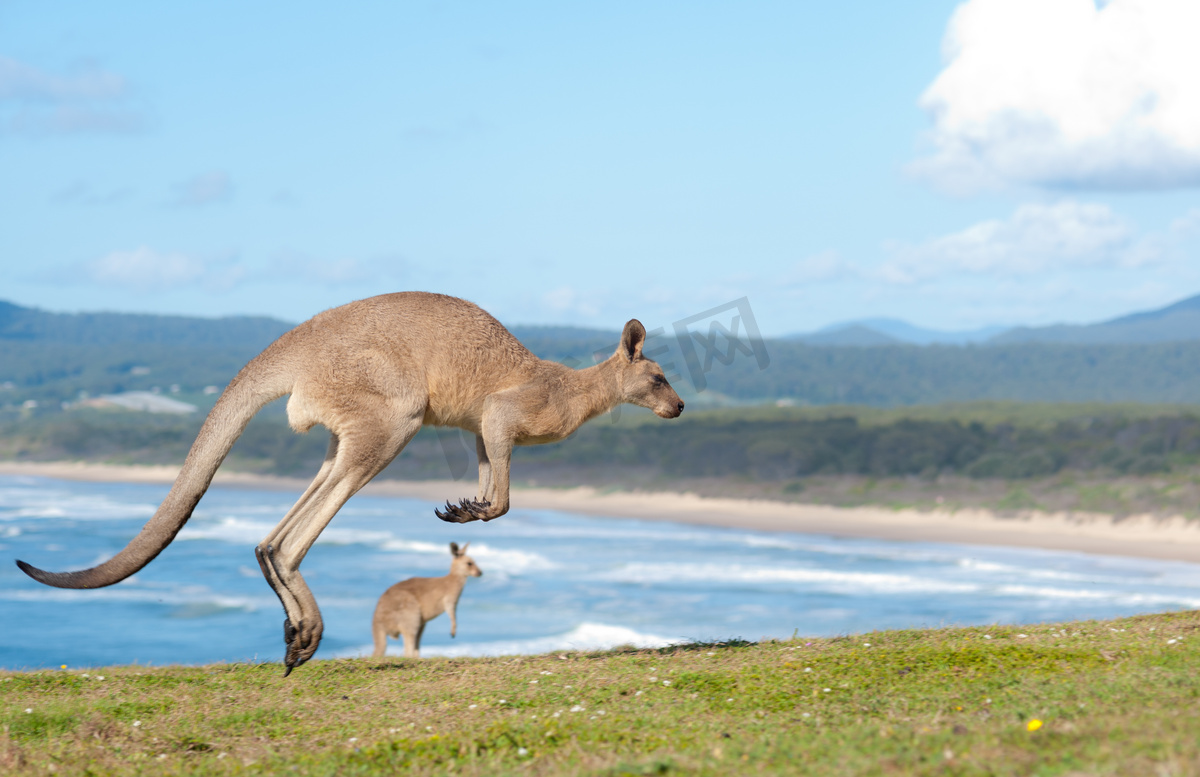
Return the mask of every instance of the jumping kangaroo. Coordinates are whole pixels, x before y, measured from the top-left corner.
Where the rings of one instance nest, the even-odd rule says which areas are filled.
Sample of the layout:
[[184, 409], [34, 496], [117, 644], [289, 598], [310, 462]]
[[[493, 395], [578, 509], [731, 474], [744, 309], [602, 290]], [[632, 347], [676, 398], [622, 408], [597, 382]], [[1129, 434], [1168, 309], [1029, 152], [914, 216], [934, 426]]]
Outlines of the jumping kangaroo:
[[373, 657], [384, 657], [389, 637], [403, 636], [405, 658], [419, 658], [420, 642], [426, 623], [444, 612], [449, 613], [451, 638], [456, 636], [456, 606], [468, 576], [479, 577], [483, 573], [466, 552], [469, 542], [460, 549], [456, 543], [450, 542], [450, 550], [453, 558], [449, 575], [433, 578], [413, 577], [393, 585], [380, 596], [372, 621], [374, 648]]
[[475, 433], [479, 467], [479, 493], [435, 512], [444, 521], [493, 520], [509, 510], [509, 467], [512, 446], [562, 441], [586, 421], [624, 402], [642, 406], [665, 418], [677, 418], [685, 407], [657, 364], [641, 354], [646, 334], [639, 320], [628, 321], [614, 356], [581, 371], [536, 357], [494, 318], [472, 303], [449, 296], [419, 292], [401, 292], [364, 299], [319, 314], [281, 336], [235, 375], [206, 419], [166, 499], [136, 537], [114, 557], [91, 569], [53, 574], [17, 560], [18, 567], [38, 581], [61, 588], [94, 588], [112, 585], [139, 571], [168, 545], [188, 520], [226, 455], [253, 416], [267, 403], [286, 394], [289, 425], [299, 433], [321, 424], [332, 434], [324, 463], [304, 494], [255, 550], [261, 570], [284, 606], [285, 674], [314, 656], [324, 628], [316, 601], [298, 570], [306, 553], [343, 504], [392, 461], [424, 424], [457, 427]]

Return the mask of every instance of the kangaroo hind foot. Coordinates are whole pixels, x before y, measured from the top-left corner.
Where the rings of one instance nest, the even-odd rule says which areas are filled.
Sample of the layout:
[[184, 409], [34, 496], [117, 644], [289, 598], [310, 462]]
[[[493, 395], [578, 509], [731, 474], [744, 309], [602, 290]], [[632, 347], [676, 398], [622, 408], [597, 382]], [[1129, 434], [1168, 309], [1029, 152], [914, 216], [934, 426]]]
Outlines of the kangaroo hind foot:
[[435, 514], [443, 521], [454, 523], [465, 523], [480, 520], [491, 520], [492, 516], [487, 514], [492, 502], [485, 500], [463, 498], [456, 506], [447, 500], [445, 512], [435, 508]]
[[323, 623], [318, 610], [315, 618], [300, 617], [294, 624], [291, 617], [292, 608], [288, 607], [289, 599], [296, 609], [301, 610], [295, 597], [284, 581], [284, 577], [275, 561], [275, 547], [269, 544], [255, 549], [257, 559], [266, 579], [279, 598], [288, 614], [283, 623], [285, 647], [285, 678], [295, 668], [309, 660], [317, 652], [323, 633]]

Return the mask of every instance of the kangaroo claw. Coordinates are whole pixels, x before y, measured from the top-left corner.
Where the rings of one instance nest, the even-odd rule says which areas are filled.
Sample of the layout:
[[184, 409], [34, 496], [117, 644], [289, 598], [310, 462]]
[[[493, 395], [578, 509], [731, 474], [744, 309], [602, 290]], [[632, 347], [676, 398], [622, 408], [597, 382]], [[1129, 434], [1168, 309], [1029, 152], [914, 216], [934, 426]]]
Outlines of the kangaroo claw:
[[302, 620], [295, 627], [289, 618], [284, 621], [284, 634], [286, 646], [284, 678], [288, 676], [293, 669], [307, 662], [315, 653], [319, 645], [323, 630], [323, 625], [319, 620], [315, 625]]
[[490, 520], [487, 511], [491, 506], [490, 501], [464, 498], [456, 505], [447, 500], [444, 513], [441, 509], [435, 509], [435, 513], [441, 520], [454, 523], [464, 523], [479, 520]]

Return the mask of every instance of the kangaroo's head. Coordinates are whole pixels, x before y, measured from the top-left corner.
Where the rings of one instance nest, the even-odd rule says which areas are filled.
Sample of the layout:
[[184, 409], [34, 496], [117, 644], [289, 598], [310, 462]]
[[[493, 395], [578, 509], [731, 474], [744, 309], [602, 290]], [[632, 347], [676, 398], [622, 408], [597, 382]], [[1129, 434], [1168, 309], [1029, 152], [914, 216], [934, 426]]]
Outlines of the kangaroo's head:
[[466, 555], [466, 551], [469, 546], [469, 542], [460, 548], [456, 543], [450, 542], [450, 550], [453, 558], [451, 568], [451, 574], [479, 577], [483, 574], [472, 558]]
[[681, 414], [685, 404], [668, 382], [661, 367], [654, 361], [641, 354], [647, 333], [639, 320], [631, 319], [624, 327], [620, 344], [612, 360], [617, 365], [617, 377], [623, 402], [634, 404], [651, 410], [662, 418], [676, 418]]

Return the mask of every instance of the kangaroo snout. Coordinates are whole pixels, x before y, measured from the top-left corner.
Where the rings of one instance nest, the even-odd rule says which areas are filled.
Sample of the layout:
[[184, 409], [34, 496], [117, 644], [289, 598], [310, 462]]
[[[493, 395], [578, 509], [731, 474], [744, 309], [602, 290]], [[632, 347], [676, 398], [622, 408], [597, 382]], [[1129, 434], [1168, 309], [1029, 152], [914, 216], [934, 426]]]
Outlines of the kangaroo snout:
[[684, 407], [684, 403], [681, 399], [676, 401], [673, 405], [669, 405], [655, 409], [655, 413], [660, 417], [668, 419], [679, 417], [683, 411]]

